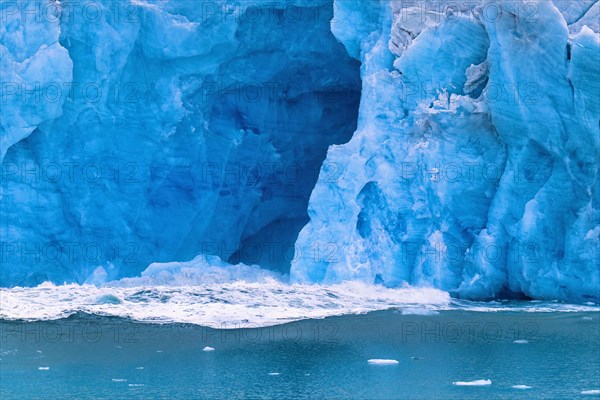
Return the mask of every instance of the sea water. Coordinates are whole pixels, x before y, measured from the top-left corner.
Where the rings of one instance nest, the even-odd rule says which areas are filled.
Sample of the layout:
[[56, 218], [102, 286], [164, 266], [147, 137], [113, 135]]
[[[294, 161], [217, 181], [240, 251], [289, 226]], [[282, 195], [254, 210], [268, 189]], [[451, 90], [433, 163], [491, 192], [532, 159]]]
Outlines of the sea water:
[[494, 307], [484, 303], [454, 303], [450, 306], [437, 310], [409, 307], [398, 307], [372, 312], [293, 321], [281, 324], [251, 322], [208, 326], [176, 322], [160, 323], [142, 322], [129, 318], [76, 313], [64, 318], [49, 320], [0, 320], [0, 399], [144, 399], [148, 398], [183, 399], [482, 399], [490, 398], [519, 399], [546, 399], [600, 398], [600, 314], [595, 306], [577, 308], [558, 304], [533, 302], [507, 303]]

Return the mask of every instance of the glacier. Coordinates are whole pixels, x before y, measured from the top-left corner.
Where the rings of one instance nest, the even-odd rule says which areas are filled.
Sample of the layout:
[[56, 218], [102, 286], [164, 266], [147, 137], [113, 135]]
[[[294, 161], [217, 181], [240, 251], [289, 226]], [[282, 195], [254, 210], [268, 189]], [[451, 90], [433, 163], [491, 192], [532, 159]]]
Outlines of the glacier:
[[0, 3], [0, 159], [2, 163], [0, 198], [0, 287], [33, 286], [44, 282], [91, 283], [161, 276], [161, 282], [173, 283], [181, 273], [196, 280], [276, 277], [294, 284], [357, 281], [394, 288], [406, 285], [440, 289], [464, 299], [526, 298], [600, 302], [600, 46], [598, 1], [399, 1], [291, 0], [239, 2], [18, 0]]

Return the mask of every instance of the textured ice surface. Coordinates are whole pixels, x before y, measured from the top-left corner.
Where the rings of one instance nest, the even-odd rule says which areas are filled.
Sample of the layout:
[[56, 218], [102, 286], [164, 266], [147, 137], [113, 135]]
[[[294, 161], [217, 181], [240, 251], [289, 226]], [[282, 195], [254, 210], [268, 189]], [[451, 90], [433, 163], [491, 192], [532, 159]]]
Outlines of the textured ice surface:
[[596, 32], [600, 32], [600, 2], [597, 0], [552, 0], [553, 4], [558, 8], [569, 26], [569, 31], [572, 33], [578, 33], [585, 24], [587, 26]]
[[[417, 2], [417, 9], [402, 2], [362, 4], [341, 1], [336, 10], [344, 21], [344, 14], [364, 16], [360, 26], [374, 27], [370, 33], [352, 28], [338, 35], [339, 25], [333, 31], [351, 53], [362, 61], [363, 90], [357, 131], [349, 143], [331, 147], [309, 204], [310, 223], [301, 231], [297, 243], [299, 262], [292, 264], [291, 277], [295, 282], [334, 282], [353, 278], [393, 286], [403, 282], [440, 288], [466, 298], [489, 298], [523, 295], [536, 298], [583, 300], [600, 298], [599, 186], [598, 175], [600, 94], [600, 42], [598, 33], [585, 26], [570, 36], [567, 22], [552, 2], [481, 2], [468, 9], [440, 12], [439, 2]], [[568, 21], [574, 25], [598, 5], [583, 1], [562, 7], [572, 15]], [[336, 182], [328, 181], [328, 166], [335, 164], [340, 168]], [[362, 7], [377, 8], [366, 13]], [[309, 251], [321, 246], [319, 254]]]
[[[2, 117], [0, 121], [0, 163], [8, 148], [28, 136], [39, 126], [51, 123], [55, 119], [61, 116], [63, 104], [68, 93], [68, 88], [59, 84], [63, 82], [71, 82], [73, 74], [73, 64], [68, 52], [59, 42], [60, 29], [56, 22], [56, 8], [48, 8], [47, 17], [36, 19], [34, 15], [17, 12], [17, 2], [1, 2], [0, 7], [1, 26], [0, 31], [0, 69]], [[33, 91], [37, 88], [48, 87], [52, 92], [52, 101], [40, 101], [41, 97], [34, 94], [26, 96], [21, 94], [22, 85], [28, 85], [27, 90]], [[26, 6], [25, 2], [18, 5]], [[36, 4], [32, 1], [29, 6]]]

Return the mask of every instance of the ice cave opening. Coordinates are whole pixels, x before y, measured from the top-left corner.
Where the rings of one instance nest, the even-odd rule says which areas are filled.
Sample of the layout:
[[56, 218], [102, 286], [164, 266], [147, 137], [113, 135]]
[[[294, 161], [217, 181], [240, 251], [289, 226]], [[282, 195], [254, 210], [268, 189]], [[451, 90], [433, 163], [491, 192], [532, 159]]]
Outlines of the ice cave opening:
[[218, 255], [223, 261], [251, 263], [288, 273], [298, 232], [308, 222], [307, 205], [329, 146], [348, 142], [356, 128], [361, 89], [360, 62], [350, 56], [329, 29], [334, 9], [331, 1], [291, 4], [253, 2], [231, 8], [196, 6], [194, 2], [136, 3], [134, 18], [115, 18], [110, 1], [95, 2], [101, 9], [99, 20], [89, 24], [76, 6], [63, 8], [57, 18], [44, 20], [44, 35], [26, 33], [40, 23], [16, 12], [2, 42], [3, 59], [16, 65], [12, 81], [24, 82], [26, 92], [7, 98], [4, 111], [13, 113], [19, 126], [3, 126], [1, 233], [5, 268], [1, 268], [1, 286], [30, 286], [46, 281], [84, 283], [99, 265], [106, 280], [138, 275], [152, 262], [187, 261], [199, 254]]

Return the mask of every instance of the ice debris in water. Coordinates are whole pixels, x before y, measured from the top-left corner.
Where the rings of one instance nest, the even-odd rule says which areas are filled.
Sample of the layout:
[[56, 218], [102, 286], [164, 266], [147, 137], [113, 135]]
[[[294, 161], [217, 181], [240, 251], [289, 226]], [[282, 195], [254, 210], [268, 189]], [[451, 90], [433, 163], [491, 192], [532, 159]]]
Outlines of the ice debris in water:
[[377, 365], [394, 365], [399, 364], [399, 361], [392, 359], [370, 359], [366, 362], [368, 362], [368, 364]]
[[456, 381], [452, 383], [453, 385], [458, 386], [484, 386], [491, 385], [492, 381], [488, 379], [487, 380], [483, 379], [482, 380], [466, 381]]

